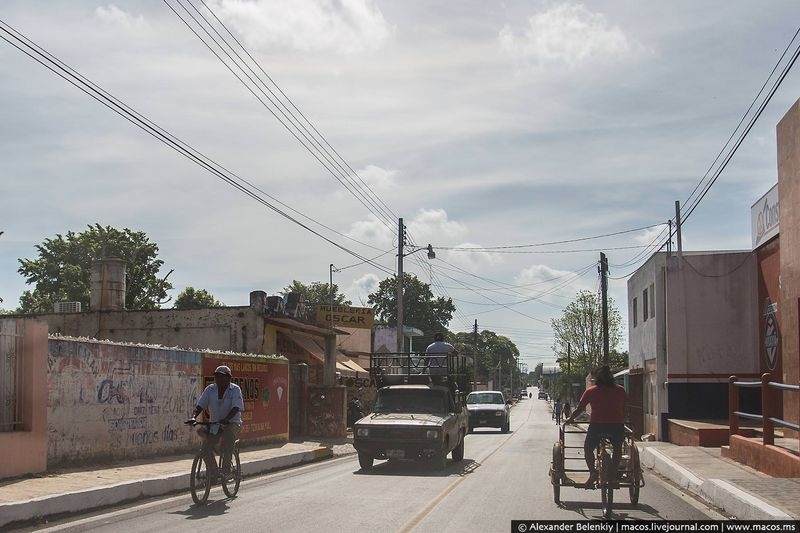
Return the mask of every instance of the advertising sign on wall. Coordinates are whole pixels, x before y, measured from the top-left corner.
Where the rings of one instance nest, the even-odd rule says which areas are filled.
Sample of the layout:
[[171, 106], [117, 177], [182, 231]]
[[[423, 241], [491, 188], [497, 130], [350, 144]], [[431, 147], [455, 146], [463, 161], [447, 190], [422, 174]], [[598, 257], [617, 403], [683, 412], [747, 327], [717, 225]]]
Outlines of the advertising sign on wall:
[[316, 320], [318, 326], [325, 327], [339, 327], [371, 329], [374, 321], [375, 312], [375, 308], [341, 306], [317, 305]]
[[779, 225], [780, 215], [778, 191], [778, 186], [777, 184], [751, 207], [751, 226], [752, 248], [755, 249], [775, 236], [779, 234]]
[[242, 391], [245, 410], [242, 414], [243, 425], [240, 439], [254, 439], [280, 436], [288, 438], [288, 398], [289, 388], [288, 361], [281, 359], [227, 357], [220, 354], [204, 354], [202, 366], [204, 387], [214, 381], [213, 374], [216, 367], [223, 364], [231, 368], [232, 382], [238, 384]]

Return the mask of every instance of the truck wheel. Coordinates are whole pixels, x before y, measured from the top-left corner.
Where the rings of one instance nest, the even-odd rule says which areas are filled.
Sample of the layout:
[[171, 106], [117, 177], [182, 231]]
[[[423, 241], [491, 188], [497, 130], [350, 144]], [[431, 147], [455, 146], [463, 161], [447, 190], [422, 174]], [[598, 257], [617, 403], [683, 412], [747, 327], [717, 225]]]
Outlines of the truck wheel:
[[454, 461], [458, 462], [463, 461], [464, 455], [464, 437], [462, 434], [459, 445], [453, 449], [452, 453], [452, 457]]
[[501, 429], [502, 433], [508, 433], [510, 430], [510, 420], [506, 420]]
[[374, 457], [371, 456], [364, 453], [358, 453], [359, 464], [362, 470], [369, 471], [373, 468]]

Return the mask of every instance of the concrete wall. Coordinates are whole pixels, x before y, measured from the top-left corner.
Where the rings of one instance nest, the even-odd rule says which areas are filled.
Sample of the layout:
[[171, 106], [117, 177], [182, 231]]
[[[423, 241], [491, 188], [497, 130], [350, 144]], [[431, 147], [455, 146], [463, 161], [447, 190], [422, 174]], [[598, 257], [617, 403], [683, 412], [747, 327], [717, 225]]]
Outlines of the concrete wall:
[[151, 346], [112, 343], [83, 339], [51, 337], [48, 343], [48, 397], [47, 458], [49, 467], [66, 463], [85, 463], [108, 459], [131, 459], [178, 453], [192, 449], [195, 443], [194, 435], [181, 424], [191, 414], [201, 390], [200, 368], [202, 357], [201, 353]]
[[[800, 381], [800, 235], [797, 229], [800, 225], [800, 142], [800, 101], [798, 101], [788, 111], [777, 126], [777, 157], [780, 210], [780, 278], [781, 296], [779, 304], [782, 350], [783, 382], [797, 385]], [[800, 393], [783, 393], [784, 417], [797, 424], [800, 416]]]
[[18, 363], [22, 365], [21, 396], [16, 399], [22, 402], [22, 427], [12, 431], [0, 432], [0, 479], [45, 471], [47, 466], [47, 398], [43, 393], [47, 388], [47, 325], [39, 321], [20, 319], [0, 319], [0, 332], [15, 337], [15, 353], [2, 355], [14, 355]]
[[263, 317], [250, 307], [227, 307], [192, 310], [114, 311], [60, 314], [51, 313], [34, 316], [47, 322], [51, 333], [116, 341], [181, 347], [187, 349], [205, 349], [246, 353], [258, 353], [275, 354], [274, 350], [264, 351], [264, 334]]
[[759, 370], [758, 337], [756, 257], [750, 251], [706, 254], [684, 254], [682, 261], [674, 256], [667, 259], [667, 312], [668, 380], [672, 382], [698, 378], [726, 383], [729, 375], [757, 375]]

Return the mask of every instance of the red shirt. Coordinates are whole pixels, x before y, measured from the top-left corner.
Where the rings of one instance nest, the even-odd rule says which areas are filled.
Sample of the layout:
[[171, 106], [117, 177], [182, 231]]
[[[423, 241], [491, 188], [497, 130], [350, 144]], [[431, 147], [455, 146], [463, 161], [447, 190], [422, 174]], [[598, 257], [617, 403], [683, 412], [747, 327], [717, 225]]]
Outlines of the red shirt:
[[612, 387], [602, 387], [594, 385], [585, 390], [581, 398], [580, 403], [584, 405], [588, 403], [591, 407], [590, 423], [624, 423], [625, 419], [624, 407], [628, 397], [626, 391], [622, 386], [616, 385]]

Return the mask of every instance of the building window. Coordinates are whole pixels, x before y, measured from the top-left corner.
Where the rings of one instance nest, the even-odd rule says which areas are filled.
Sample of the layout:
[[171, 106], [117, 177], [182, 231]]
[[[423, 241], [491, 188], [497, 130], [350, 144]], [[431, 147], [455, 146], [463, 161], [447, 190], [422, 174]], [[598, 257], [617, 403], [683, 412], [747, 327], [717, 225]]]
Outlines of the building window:
[[655, 315], [655, 301], [654, 284], [651, 284], [649, 288], [649, 317], [654, 319]]
[[0, 432], [8, 432], [22, 429], [22, 371], [23, 337], [14, 333], [15, 324], [12, 320], [11, 327], [7, 330], [0, 329]]
[[638, 302], [636, 297], [633, 298], [632, 307], [633, 325], [634, 329], [637, 326], [638, 322], [638, 310], [637, 306]]
[[648, 318], [648, 289], [644, 289], [643, 293], [643, 302], [642, 306], [643, 316], [643, 321], [646, 321]]

